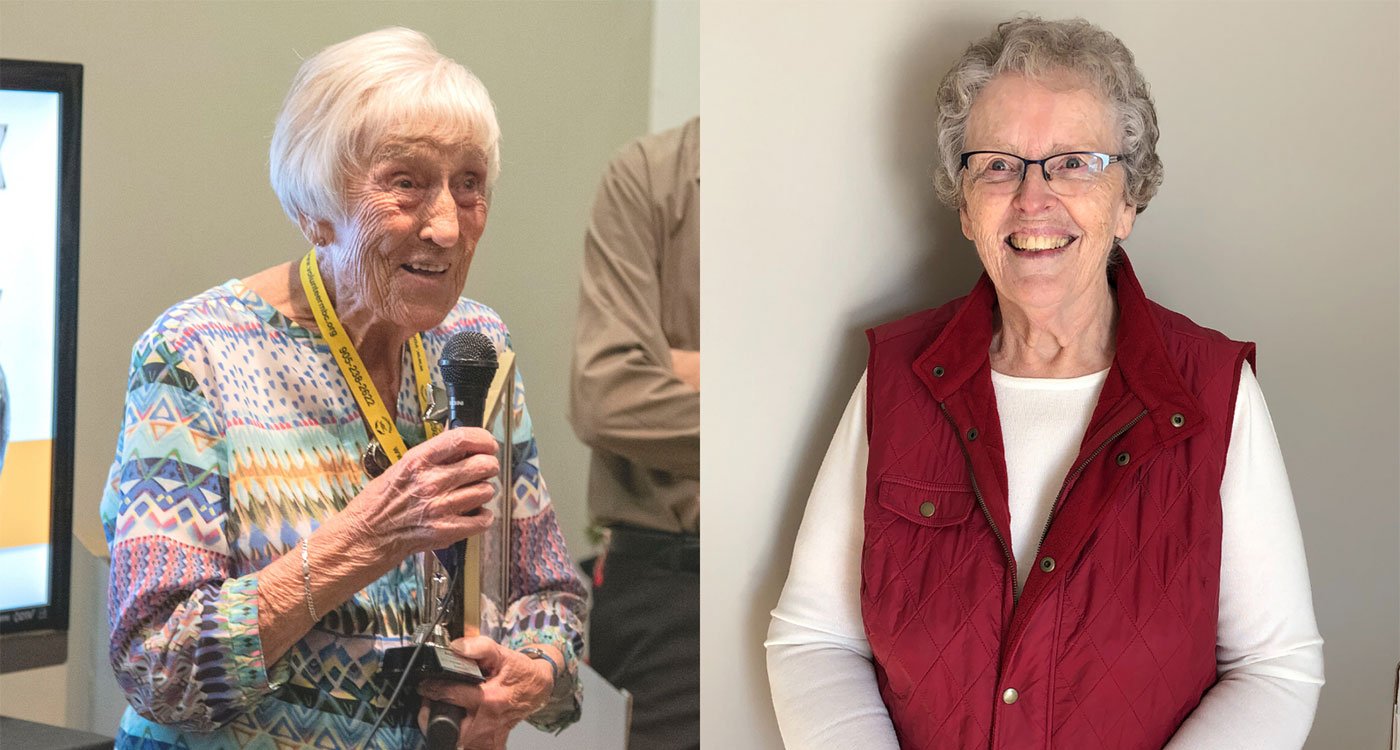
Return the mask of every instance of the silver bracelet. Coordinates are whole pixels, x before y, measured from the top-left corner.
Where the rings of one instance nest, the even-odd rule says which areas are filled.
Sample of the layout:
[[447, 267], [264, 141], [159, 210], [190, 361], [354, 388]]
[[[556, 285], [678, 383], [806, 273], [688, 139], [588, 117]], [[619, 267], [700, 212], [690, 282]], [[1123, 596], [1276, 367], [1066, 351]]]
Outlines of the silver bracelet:
[[302, 571], [305, 603], [313, 622], [319, 622], [319, 617], [313, 601], [311, 582], [311, 572], [309, 562], [308, 539], [304, 537], [301, 540], [301, 549]]

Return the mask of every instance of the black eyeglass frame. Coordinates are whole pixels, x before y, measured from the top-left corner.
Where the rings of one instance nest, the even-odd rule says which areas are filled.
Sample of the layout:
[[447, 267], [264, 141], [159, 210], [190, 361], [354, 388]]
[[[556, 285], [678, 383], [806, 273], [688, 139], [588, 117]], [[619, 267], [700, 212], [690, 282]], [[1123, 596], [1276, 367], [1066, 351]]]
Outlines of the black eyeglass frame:
[[1121, 154], [1110, 154], [1102, 152], [1080, 151], [1072, 151], [1053, 154], [1038, 160], [1032, 160], [1013, 153], [990, 150], [979, 150], [960, 153], [960, 171], [966, 170], [970, 156], [982, 154], [992, 154], [1010, 157], [1021, 161], [1023, 165], [1019, 181], [1023, 183], [1031, 165], [1039, 165], [1042, 171], [1042, 175], [1047, 183], [1052, 180], [1046, 165], [1048, 161], [1064, 156], [1080, 154], [1096, 157], [1102, 161], [1102, 168], [1098, 171], [1105, 172], [1110, 164], [1122, 161], [1125, 157]]

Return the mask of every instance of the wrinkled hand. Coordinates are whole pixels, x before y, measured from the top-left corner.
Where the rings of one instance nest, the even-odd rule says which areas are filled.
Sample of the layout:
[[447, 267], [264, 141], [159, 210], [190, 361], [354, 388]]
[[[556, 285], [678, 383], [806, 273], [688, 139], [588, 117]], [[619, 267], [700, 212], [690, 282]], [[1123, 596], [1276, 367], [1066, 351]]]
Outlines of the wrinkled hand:
[[339, 515], [370, 554], [392, 567], [411, 554], [442, 548], [488, 529], [492, 522], [492, 512], [481, 507], [494, 496], [489, 480], [498, 475], [497, 442], [489, 432], [479, 428], [455, 428], [410, 449], [382, 475], [370, 481]]
[[[470, 685], [449, 681], [425, 680], [418, 685], [418, 692], [425, 699], [462, 706], [467, 710], [462, 723], [458, 747], [468, 750], [502, 750], [513, 727], [546, 704], [554, 687], [551, 667], [547, 662], [531, 658], [502, 646], [486, 636], [456, 639], [451, 645], [454, 650], [476, 661], [488, 679], [479, 685]], [[419, 715], [420, 729], [426, 733], [430, 704], [425, 700]]]

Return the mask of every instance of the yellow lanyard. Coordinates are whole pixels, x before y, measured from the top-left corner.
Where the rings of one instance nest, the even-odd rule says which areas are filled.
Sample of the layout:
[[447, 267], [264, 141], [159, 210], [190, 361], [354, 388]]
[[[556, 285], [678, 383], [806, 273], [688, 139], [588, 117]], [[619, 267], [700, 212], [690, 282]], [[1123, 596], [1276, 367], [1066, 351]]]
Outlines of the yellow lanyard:
[[[300, 262], [301, 282], [322, 335], [329, 344], [336, 361], [377, 441], [390, 461], [395, 463], [408, 449], [378, 394], [363, 363], [325, 294], [324, 285], [316, 260], [316, 250], [314, 246]], [[408, 341], [418, 400], [423, 418], [425, 434], [430, 438], [440, 433], [441, 426], [427, 418], [431, 402], [431, 384], [426, 353], [419, 333]]]

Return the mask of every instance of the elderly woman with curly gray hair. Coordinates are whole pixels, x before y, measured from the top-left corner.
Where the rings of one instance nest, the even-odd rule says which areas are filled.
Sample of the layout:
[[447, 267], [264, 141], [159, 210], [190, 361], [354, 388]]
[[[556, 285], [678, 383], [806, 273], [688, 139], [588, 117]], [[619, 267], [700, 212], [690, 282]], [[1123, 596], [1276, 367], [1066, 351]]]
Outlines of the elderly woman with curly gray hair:
[[[433, 386], [443, 386], [435, 366], [450, 338], [472, 330], [500, 351], [511, 346], [504, 323], [490, 308], [460, 296], [487, 219], [500, 162], [495, 110], [483, 83], [417, 32], [399, 28], [371, 32], [327, 48], [304, 61], [282, 106], [271, 141], [271, 180], [282, 206], [313, 247], [304, 256], [207, 290], [168, 309], [134, 345], [123, 425], [100, 512], [111, 551], [111, 661], [129, 703], [116, 742], [118, 748], [409, 748], [422, 746], [427, 699], [466, 708], [455, 743], [458, 747], [499, 748], [519, 720], [558, 730], [580, 716], [577, 676], [586, 596], [568, 555], [543, 481], [520, 378], [512, 384], [513, 462], [501, 473], [494, 434], [475, 426], [444, 431], [428, 415]], [[512, 560], [500, 642], [478, 635], [451, 644], [478, 664], [485, 680], [476, 685], [427, 680], [397, 696], [382, 671], [386, 650], [407, 645], [434, 613], [418, 603], [423, 587], [416, 556], [481, 534], [494, 524], [489, 506], [498, 472], [508, 477]]]
[[1115, 36], [1082, 20], [1052, 21], [1023, 17], [1006, 22], [966, 50], [939, 86], [937, 193], [957, 214], [986, 271], [967, 296], [868, 331], [870, 358], [815, 482], [767, 643], [773, 698], [784, 740], [791, 748], [1300, 748], [1309, 732], [1322, 684], [1322, 654], [1297, 516], [1273, 427], [1254, 372], [1254, 346], [1202, 326], [1149, 300], [1123, 246], [1163, 179], [1154, 104], [1131, 54]]

